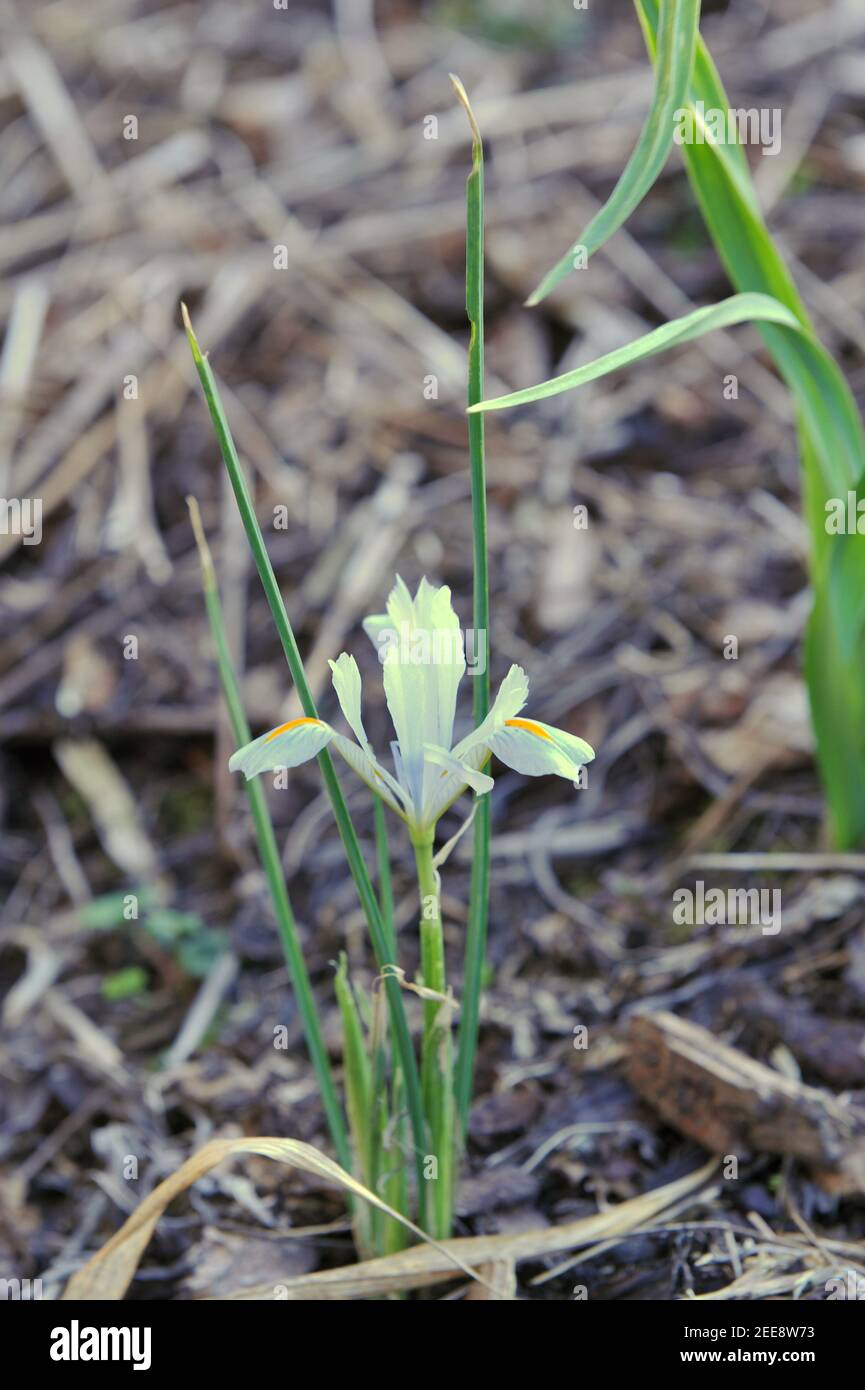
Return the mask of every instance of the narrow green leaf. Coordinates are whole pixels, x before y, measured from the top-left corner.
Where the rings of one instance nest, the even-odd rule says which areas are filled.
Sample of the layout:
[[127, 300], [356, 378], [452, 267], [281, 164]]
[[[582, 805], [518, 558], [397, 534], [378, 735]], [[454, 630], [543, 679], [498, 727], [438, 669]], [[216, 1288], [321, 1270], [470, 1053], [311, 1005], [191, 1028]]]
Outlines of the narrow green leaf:
[[[340, 1163], [350, 1169], [350, 1151], [342, 1112], [320, 1026], [315, 1002], [282, 869], [279, 851], [263, 787], [257, 778], [245, 784], [258, 842], [260, 856], [270, 892], [279, 933], [310, 1056], [314, 1067], [329, 1128]], [[190, 496], [187, 500], [201, 564], [205, 605], [216, 650], [219, 675], [235, 741], [239, 747], [250, 741], [251, 735], [225, 631], [217, 579], [196, 500]]]
[[[490, 795], [486, 794], [478, 799], [473, 828], [473, 851], [468, 922], [464, 952], [462, 998], [454, 1075], [455, 1098], [461, 1129], [465, 1133], [472, 1093], [486, 950], [489, 905], [491, 814]], [[468, 118], [472, 136], [472, 165], [466, 184], [466, 309], [470, 327], [468, 362], [468, 406], [482, 402], [484, 389], [484, 159], [482, 138], [463, 84], [452, 75], [451, 79]], [[468, 423], [473, 527], [473, 622], [476, 644], [483, 641], [484, 669], [473, 676], [473, 718], [476, 727], [485, 720], [490, 704], [489, 644], [489, 592], [484, 418], [479, 414], [470, 414]]]
[[[377, 1134], [375, 1128], [371, 1071], [363, 1030], [349, 979], [346, 953], [341, 952], [335, 979], [335, 990], [342, 1023], [344, 1078], [349, 1123], [356, 1160], [351, 1168], [368, 1188], [377, 1192]], [[375, 1223], [373, 1210], [355, 1209], [355, 1221], [359, 1249], [364, 1258], [378, 1253], [373, 1238]]]
[[798, 319], [788, 308], [764, 294], [739, 294], [714, 305], [700, 308], [681, 318], [663, 325], [640, 338], [597, 359], [590, 363], [537, 385], [482, 402], [469, 408], [469, 414], [509, 408], [542, 400], [601, 378], [625, 366], [696, 339], [713, 330], [755, 320], [769, 321], [802, 331]]
[[562, 259], [544, 278], [526, 302], [529, 306], [537, 304], [575, 268], [575, 259], [579, 253], [588, 258], [625, 222], [654, 184], [664, 167], [673, 143], [676, 114], [685, 106], [700, 17], [700, 0], [661, 0], [658, 38], [657, 77], [652, 105], [636, 146], [610, 197]]
[[[317, 719], [317, 711], [306, 677], [301, 657], [257, 519], [250, 494], [213, 373], [206, 355], [201, 353], [186, 307], [182, 305], [183, 321], [219, 445], [260, 578], [305, 715]], [[387, 936], [375, 892], [330, 754], [326, 748], [317, 757], [345, 853], [367, 922], [379, 970], [390, 962]], [[426, 1191], [423, 1175], [423, 1160], [427, 1147], [419, 1074], [399, 984], [391, 974], [384, 983], [403, 1074], [414, 1142], [420, 1222], [425, 1223]]]

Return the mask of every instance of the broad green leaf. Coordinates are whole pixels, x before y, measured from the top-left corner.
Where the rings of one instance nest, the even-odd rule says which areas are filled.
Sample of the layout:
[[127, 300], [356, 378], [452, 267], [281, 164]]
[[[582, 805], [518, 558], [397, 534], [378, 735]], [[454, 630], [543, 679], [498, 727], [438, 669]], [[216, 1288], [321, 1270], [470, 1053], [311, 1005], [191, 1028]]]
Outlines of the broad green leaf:
[[616, 370], [698, 338], [713, 330], [755, 320], [769, 321], [802, 332], [798, 319], [790, 310], [771, 297], [760, 294], [741, 294], [730, 297], [718, 304], [701, 308], [681, 318], [668, 323], [590, 363], [534, 386], [482, 402], [469, 408], [469, 413], [503, 409], [538, 401], [596, 380]]
[[610, 197], [562, 259], [544, 278], [526, 302], [530, 305], [537, 304], [574, 269], [576, 255], [590, 256], [625, 222], [657, 180], [665, 164], [673, 142], [676, 113], [685, 106], [700, 17], [700, 0], [661, 0], [658, 36], [657, 78], [652, 106], [636, 146]]
[[[811, 535], [811, 576], [815, 600], [806, 638], [805, 663], [819, 764], [828, 799], [833, 838], [842, 849], [857, 846], [865, 840], [865, 626], [861, 602], [865, 587], [865, 535], [830, 536], [826, 529], [826, 502], [852, 491], [860, 498], [865, 488], [865, 433], [851, 392], [838, 366], [812, 333], [807, 313], [787, 268], [764, 222], [741, 145], [733, 143], [698, 143], [681, 146], [687, 169], [705, 223], [731, 281], [738, 290], [769, 293], [793, 311], [807, 332], [796, 335], [765, 321], [760, 326], [761, 335], [795, 398], [802, 460], [804, 508]], [[709, 109], [730, 110], [730, 102], [704, 43], [698, 39], [689, 91], [689, 103]], [[663, 6], [656, 0], [634, 0], [650, 54], [659, 66]]]

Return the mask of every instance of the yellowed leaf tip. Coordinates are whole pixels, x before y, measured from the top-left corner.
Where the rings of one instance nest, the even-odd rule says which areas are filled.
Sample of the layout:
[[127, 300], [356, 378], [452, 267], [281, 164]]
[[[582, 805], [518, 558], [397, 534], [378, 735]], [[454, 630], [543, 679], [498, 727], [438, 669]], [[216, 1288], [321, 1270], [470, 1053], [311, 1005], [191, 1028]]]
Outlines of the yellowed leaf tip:
[[202, 360], [202, 355], [192, 326], [191, 319], [186, 305], [182, 300], [180, 305], [183, 324], [187, 334], [194, 360], [198, 363]]
[[213, 567], [211, 554], [204, 530], [197, 498], [189, 494], [186, 499], [195, 540], [198, 550], [205, 584], [215, 580], [215, 573]]
[[473, 141], [479, 149], [482, 149], [482, 141], [480, 131], [466, 91], [462, 82], [455, 74], [450, 72], [449, 76], [458, 99], [466, 112], [472, 133]]

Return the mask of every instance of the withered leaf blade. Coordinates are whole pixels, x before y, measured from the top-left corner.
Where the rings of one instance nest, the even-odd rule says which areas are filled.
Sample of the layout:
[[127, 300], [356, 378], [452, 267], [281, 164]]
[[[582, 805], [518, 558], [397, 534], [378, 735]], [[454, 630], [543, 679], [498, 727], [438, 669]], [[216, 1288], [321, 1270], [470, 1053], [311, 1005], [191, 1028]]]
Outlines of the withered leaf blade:
[[67, 1301], [115, 1301], [123, 1298], [161, 1215], [175, 1198], [226, 1158], [239, 1154], [256, 1155], [272, 1159], [324, 1179], [365, 1200], [398, 1221], [437, 1250], [451, 1265], [474, 1280], [486, 1281], [446, 1247], [431, 1238], [312, 1145], [300, 1141], [271, 1137], [212, 1140], [151, 1192], [119, 1230], [70, 1280], [62, 1296]]

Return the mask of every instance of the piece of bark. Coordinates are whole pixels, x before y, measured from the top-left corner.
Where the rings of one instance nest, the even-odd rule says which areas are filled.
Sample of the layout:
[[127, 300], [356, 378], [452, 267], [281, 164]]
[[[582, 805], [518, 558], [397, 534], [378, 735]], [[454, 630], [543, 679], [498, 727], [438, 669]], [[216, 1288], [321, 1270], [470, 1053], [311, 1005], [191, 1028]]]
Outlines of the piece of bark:
[[742, 1156], [746, 1152], [771, 1152], [803, 1159], [815, 1169], [815, 1177], [830, 1176], [833, 1191], [865, 1191], [865, 1110], [823, 1091], [785, 1077], [717, 1039], [710, 1031], [665, 1012], [634, 1015], [630, 1025], [629, 1077], [633, 1086], [673, 1127], [714, 1153]]
[[816, 1014], [805, 1003], [788, 999], [772, 990], [762, 982], [755, 980], [741, 983], [734, 994], [738, 1013], [751, 1020], [773, 1039], [783, 1041], [801, 1064], [815, 1072], [831, 1086], [840, 1090], [865, 1085], [865, 1032], [861, 1025]]

